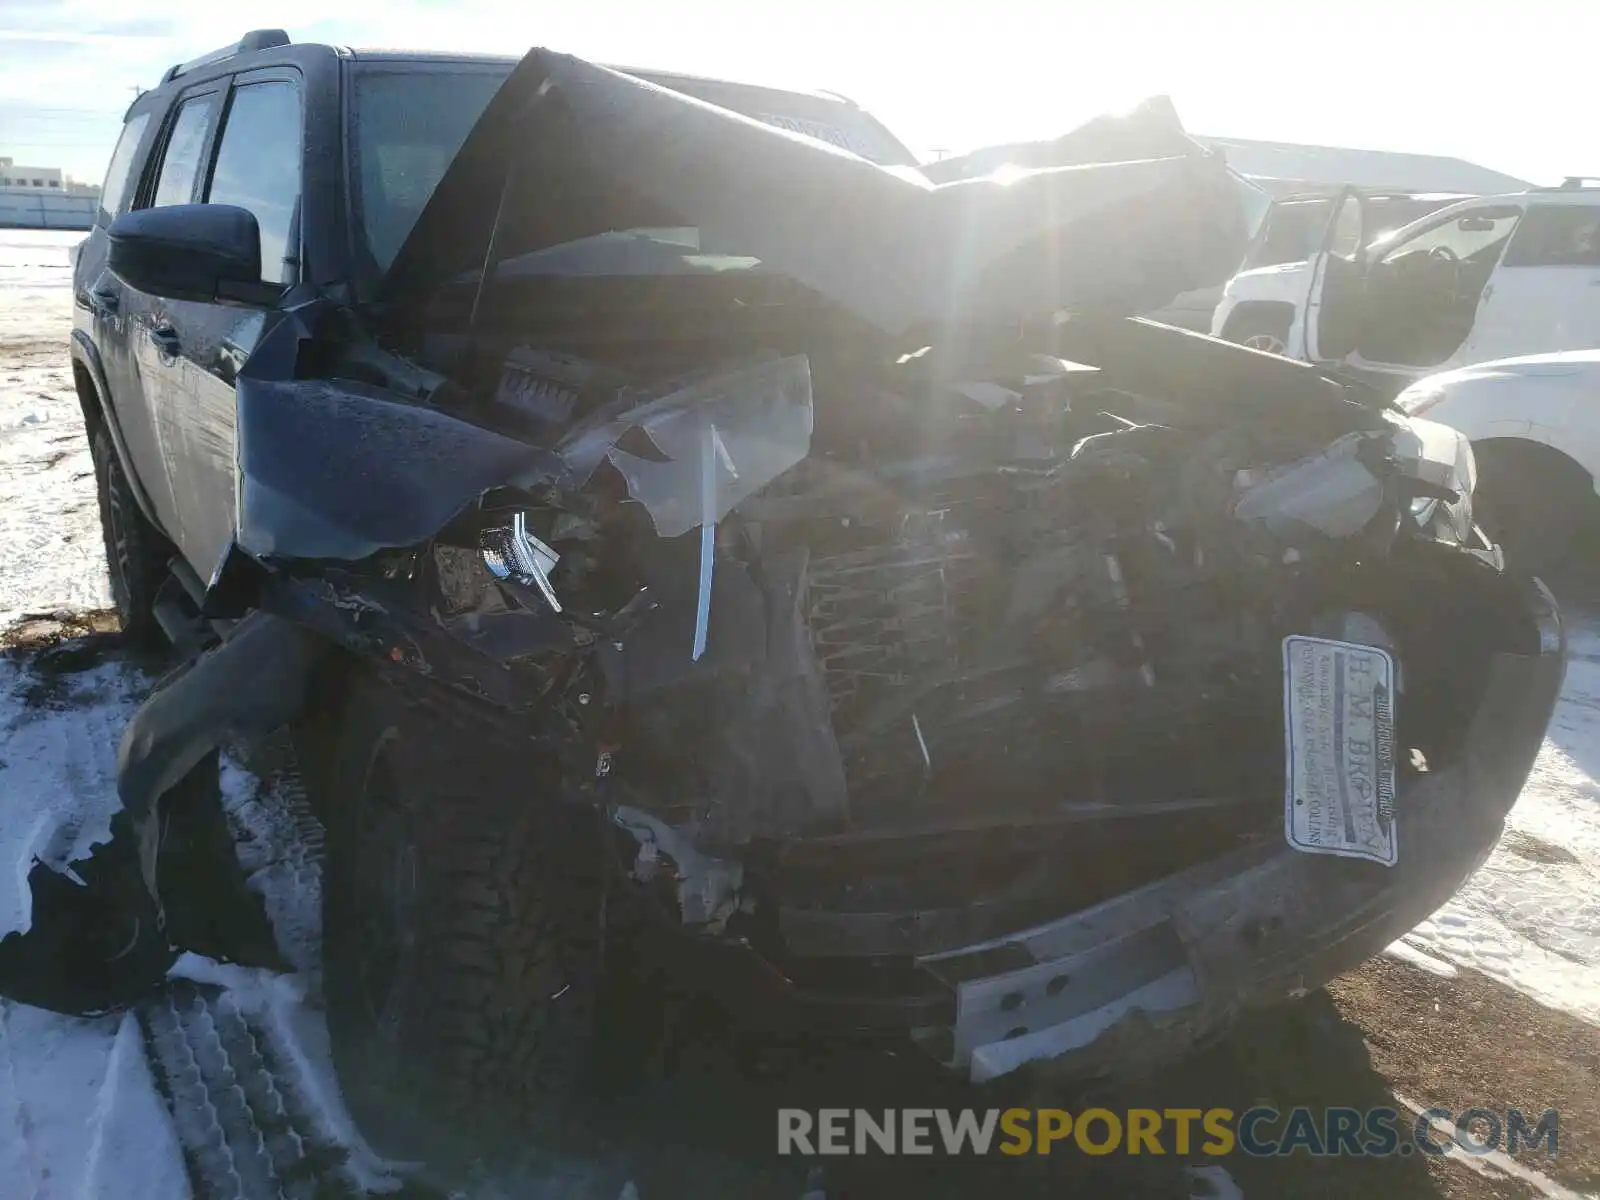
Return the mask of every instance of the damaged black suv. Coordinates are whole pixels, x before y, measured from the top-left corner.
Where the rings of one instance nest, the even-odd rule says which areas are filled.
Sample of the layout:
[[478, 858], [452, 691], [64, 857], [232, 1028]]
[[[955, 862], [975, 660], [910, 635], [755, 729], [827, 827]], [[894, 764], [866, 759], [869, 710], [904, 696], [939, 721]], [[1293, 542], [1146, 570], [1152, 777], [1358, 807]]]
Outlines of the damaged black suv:
[[880, 125], [842, 99], [598, 66], [539, 50], [516, 62], [334, 51], [266, 33], [175, 71], [131, 109], [98, 227], [79, 255], [73, 358], [96, 458], [117, 605], [130, 636], [173, 639], [186, 659], [129, 724], [118, 779], [152, 906], [160, 913], [162, 799], [225, 739], [290, 727], [327, 838], [324, 993], [346, 1097], [378, 1144], [401, 1145], [441, 1113], [517, 1121], [574, 1082], [616, 979], [663, 971], [761, 1026], [902, 1038], [974, 1081], [1045, 1061], [1074, 1072], [1135, 1068], [1181, 1052], [1251, 1007], [1296, 995], [1374, 953], [1442, 902], [1491, 848], [1536, 752], [1562, 676], [1562, 631], [1547, 591], [1507, 572], [1470, 518], [1474, 462], [1464, 439], [1303, 365], [1130, 317], [1230, 274], [1248, 237], [1247, 189], [1158, 102], [1030, 149], [1026, 172], [936, 184]]

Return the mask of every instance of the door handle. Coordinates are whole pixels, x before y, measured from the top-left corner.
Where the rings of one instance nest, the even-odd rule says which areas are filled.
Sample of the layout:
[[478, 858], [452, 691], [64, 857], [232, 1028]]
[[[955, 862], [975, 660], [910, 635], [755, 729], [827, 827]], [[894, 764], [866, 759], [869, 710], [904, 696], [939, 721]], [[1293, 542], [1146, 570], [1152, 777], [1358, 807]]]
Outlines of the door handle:
[[176, 331], [171, 325], [158, 325], [149, 330], [149, 338], [165, 356], [176, 357], [180, 351], [180, 342]]
[[118, 292], [108, 287], [98, 287], [91, 290], [90, 299], [92, 304], [95, 309], [106, 315], [114, 315], [119, 311], [120, 297]]

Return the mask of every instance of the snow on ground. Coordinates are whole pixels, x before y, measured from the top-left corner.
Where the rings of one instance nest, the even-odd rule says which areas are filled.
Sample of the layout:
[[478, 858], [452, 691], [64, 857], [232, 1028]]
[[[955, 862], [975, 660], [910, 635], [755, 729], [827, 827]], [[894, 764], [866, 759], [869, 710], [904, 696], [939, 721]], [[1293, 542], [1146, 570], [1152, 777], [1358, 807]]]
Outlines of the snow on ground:
[[1569, 631], [1569, 660], [1565, 688], [1530, 780], [1508, 818], [1507, 831], [1491, 857], [1454, 898], [1405, 940], [1440, 958], [1477, 969], [1544, 1003], [1600, 1025], [1600, 782], [1600, 624], [1579, 621]]
[[[68, 248], [78, 235], [0, 230], [0, 629], [27, 610], [100, 608], [108, 604], [89, 460], [66, 354], [70, 315]], [[79, 1021], [0, 1000], [0, 1193], [20, 1197], [185, 1197], [189, 1192], [173, 1126], [153, 1083], [135, 1016], [129, 1014]], [[32, 918], [27, 876], [35, 857], [58, 866], [82, 857], [107, 832], [115, 808], [114, 757], [119, 732], [146, 684], [118, 663], [68, 677], [61, 691], [16, 663], [0, 661], [0, 935], [27, 928]]]
[[[221, 772], [224, 805], [249, 882], [261, 895], [293, 975], [216, 964], [188, 954], [172, 970], [173, 990], [119, 1016], [83, 1021], [0, 999], [0, 1197], [181, 1200], [192, 1195], [186, 1172], [192, 1165], [209, 1197], [237, 1196], [244, 1200], [283, 1194], [343, 1197], [394, 1190], [399, 1181], [364, 1144], [344, 1108], [331, 1063], [325, 1021], [317, 999], [320, 877], [315, 856], [318, 836], [289, 780], [255, 775], [226, 755]], [[107, 833], [116, 808], [115, 759], [122, 726], [153, 683], [149, 674], [114, 659], [87, 668], [0, 658], [0, 936], [28, 928], [31, 913], [27, 874], [36, 858], [59, 868], [83, 858]], [[298, 1172], [306, 1178], [299, 1190], [286, 1184]]]
[[27, 611], [100, 609], [110, 605], [91, 463], [67, 353], [71, 325], [70, 248], [83, 235], [76, 233], [0, 229], [0, 629]]
[[[277, 1062], [287, 1095], [273, 1101], [296, 1111], [307, 1134], [350, 1156], [343, 1178], [368, 1188], [395, 1184], [363, 1150], [338, 1097], [320, 1013], [305, 1000], [316, 991], [317, 883], [294, 807], [235, 761], [224, 760], [223, 783], [230, 819], [241, 834], [241, 860], [264, 899], [297, 976], [277, 979], [185, 958], [174, 972], [187, 990], [157, 1013], [77, 1021], [0, 1000], [0, 1194], [8, 1196], [137, 1196], [160, 1200], [191, 1195], [185, 1161], [205, 1179], [213, 1169], [232, 1181], [257, 1168], [220, 1143], [195, 1160], [195, 1139], [214, 1136], [189, 1111], [176, 1126], [152, 1079], [151, 1061], [210, 1107], [205, 1078], [238, 1088], [223, 1032], [245, 1037], [245, 1060]], [[1600, 625], [1580, 623], [1574, 631], [1567, 687], [1528, 787], [1512, 812], [1504, 840], [1459, 895], [1395, 947], [1396, 956], [1441, 972], [1453, 964], [1476, 968], [1545, 1003], [1600, 1022]], [[0, 230], [0, 631], [25, 613], [105, 608], [108, 602], [90, 462], [65, 349], [71, 318], [68, 249], [77, 236]], [[0, 661], [0, 934], [28, 927], [27, 876], [35, 857], [58, 865], [82, 856], [105, 832], [114, 809], [114, 755], [121, 728], [149, 680], [117, 661], [53, 677], [16, 662]], [[211, 1039], [187, 1068], [166, 1054], [188, 1054], [194, 1027]]]
[[73, 1020], [27, 1006], [0, 1002], [0, 1193], [21, 1200], [73, 1197], [79, 1200], [117, 1200], [126, 1196], [162, 1200], [189, 1195], [182, 1158], [171, 1121], [153, 1083], [137, 1021], [132, 1013], [92, 1020]]
[[122, 729], [150, 685], [140, 672], [123, 663], [107, 663], [82, 672], [51, 678], [17, 662], [0, 660], [0, 937], [30, 928], [31, 898], [27, 877], [35, 858], [58, 870], [87, 857], [92, 847], [108, 837], [111, 819], [119, 807], [115, 789], [115, 757]]

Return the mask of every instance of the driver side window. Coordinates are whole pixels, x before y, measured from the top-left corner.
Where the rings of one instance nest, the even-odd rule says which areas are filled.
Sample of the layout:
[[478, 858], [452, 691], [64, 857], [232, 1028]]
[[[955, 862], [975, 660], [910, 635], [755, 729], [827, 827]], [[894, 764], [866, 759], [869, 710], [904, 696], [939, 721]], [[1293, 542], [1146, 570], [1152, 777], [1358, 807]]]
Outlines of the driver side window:
[[1511, 235], [1521, 215], [1521, 210], [1515, 207], [1494, 206], [1460, 212], [1421, 231], [1393, 246], [1379, 260], [1381, 264], [1388, 264], [1405, 255], [1430, 252], [1439, 249], [1450, 253], [1458, 260], [1497, 256]]

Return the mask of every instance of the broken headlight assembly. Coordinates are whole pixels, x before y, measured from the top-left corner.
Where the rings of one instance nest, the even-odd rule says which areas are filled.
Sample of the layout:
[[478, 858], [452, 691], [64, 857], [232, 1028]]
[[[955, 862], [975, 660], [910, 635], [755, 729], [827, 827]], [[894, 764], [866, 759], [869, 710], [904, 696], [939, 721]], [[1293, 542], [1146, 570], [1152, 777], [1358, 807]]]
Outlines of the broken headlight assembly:
[[1393, 444], [1396, 461], [1416, 491], [1409, 508], [1416, 523], [1433, 535], [1464, 544], [1472, 539], [1472, 495], [1476, 485], [1476, 462], [1469, 439], [1452, 427], [1414, 417], [1400, 418]]

